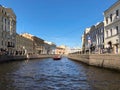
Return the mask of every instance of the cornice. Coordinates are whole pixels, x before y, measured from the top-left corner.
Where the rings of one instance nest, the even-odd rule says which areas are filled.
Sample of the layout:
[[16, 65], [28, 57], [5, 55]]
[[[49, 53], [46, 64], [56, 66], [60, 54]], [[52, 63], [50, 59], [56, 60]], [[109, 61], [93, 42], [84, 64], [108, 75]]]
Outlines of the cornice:
[[118, 5], [120, 5], [120, 0], [119, 0], [112, 5], [106, 10], [104, 11], [104, 15], [105, 14], [116, 7]]

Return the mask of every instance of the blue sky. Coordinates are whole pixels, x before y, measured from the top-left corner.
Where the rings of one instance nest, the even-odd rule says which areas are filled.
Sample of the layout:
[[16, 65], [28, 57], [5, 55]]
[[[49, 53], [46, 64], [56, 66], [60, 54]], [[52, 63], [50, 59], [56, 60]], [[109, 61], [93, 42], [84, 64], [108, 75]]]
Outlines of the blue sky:
[[26, 32], [32, 34], [41, 38], [45, 40], [50, 41], [56, 43], [56, 45], [64, 45], [62, 44], [72, 47], [80, 47], [81, 45], [81, 35], [82, 35], [85, 28], [90, 27], [90, 26], [99, 22], [103, 21], [103, 12], [107, 9], [114, 3], [118, 0], [0, 0], [0, 4], [13, 9], [17, 17], [17, 31], [20, 35], [20, 33], [24, 33]]

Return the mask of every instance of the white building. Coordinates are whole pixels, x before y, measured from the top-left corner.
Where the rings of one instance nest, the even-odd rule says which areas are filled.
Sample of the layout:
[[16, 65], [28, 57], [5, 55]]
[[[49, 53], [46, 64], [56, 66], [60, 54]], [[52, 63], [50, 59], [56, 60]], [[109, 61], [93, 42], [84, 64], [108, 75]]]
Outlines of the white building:
[[16, 39], [15, 41], [16, 37], [16, 16], [12, 9], [11, 8], [7, 8], [1, 5], [0, 6], [0, 52], [3, 53], [7, 53], [9, 55], [13, 55], [15, 51], [15, 44], [16, 42], [15, 43]]
[[119, 0], [115, 3], [105, 11], [104, 12], [104, 29], [105, 27], [104, 33], [105, 39], [105, 43], [104, 43], [106, 48], [110, 48], [111, 50], [111, 52], [116, 53], [120, 53], [120, 0]]
[[90, 28], [86, 28], [85, 33], [84, 31], [84, 36], [82, 37], [83, 41], [82, 39], [83, 44], [82, 42], [83, 45], [82, 46], [83, 49], [84, 47], [86, 52], [90, 51], [93, 52], [98, 53], [102, 52], [102, 50], [104, 47], [104, 23], [102, 22], [97, 23], [96, 25], [92, 25]]
[[84, 39], [85, 47], [85, 52], [89, 51], [90, 45], [91, 43], [92, 42], [88, 40], [89, 34], [91, 28], [86, 28], [85, 30], [84, 37], [85, 41]]
[[55, 54], [56, 45], [52, 42], [46, 41], [44, 41], [44, 48], [45, 46], [44, 50], [44, 54]]

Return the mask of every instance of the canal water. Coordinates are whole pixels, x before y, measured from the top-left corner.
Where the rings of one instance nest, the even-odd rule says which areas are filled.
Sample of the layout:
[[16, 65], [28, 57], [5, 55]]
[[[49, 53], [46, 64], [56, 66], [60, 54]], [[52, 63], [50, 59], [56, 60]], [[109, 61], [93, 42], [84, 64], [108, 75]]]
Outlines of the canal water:
[[0, 64], [0, 90], [120, 90], [120, 73], [118, 72], [108, 70], [94, 67], [88, 66], [79, 62], [73, 61], [65, 57], [60, 60], [56, 61], [51, 58], [45, 59], [28, 60], [18, 61], [11, 62], [5, 63]]

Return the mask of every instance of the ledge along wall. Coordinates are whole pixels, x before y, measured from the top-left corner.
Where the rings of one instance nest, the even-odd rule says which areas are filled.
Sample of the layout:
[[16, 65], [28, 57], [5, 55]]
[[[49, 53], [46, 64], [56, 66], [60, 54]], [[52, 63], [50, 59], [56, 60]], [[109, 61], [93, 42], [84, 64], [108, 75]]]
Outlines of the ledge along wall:
[[88, 55], [90, 54], [86, 55], [81, 55], [83, 54], [79, 55], [71, 54], [72, 55], [68, 55], [68, 58], [75, 60], [80, 61], [89, 65], [101, 67], [106, 68], [118, 70], [120, 71], [120, 55], [106, 54], [92, 54]]
[[49, 58], [53, 57], [55, 55], [32, 55], [28, 57], [26, 55], [22, 56], [11, 56], [3, 55], [1, 56], [0, 57], [0, 62], [12, 61], [15, 60], [13, 61], [21, 60], [32, 59], [36, 59]]
[[50, 58], [54, 56], [54, 54], [44, 54], [42, 55], [32, 55], [27, 58], [30, 59], [37, 59], [46, 58]]
[[3, 62], [16, 60], [24, 60], [28, 58], [25, 56], [12, 56], [2, 55], [4, 56], [0, 56], [0, 62]]

